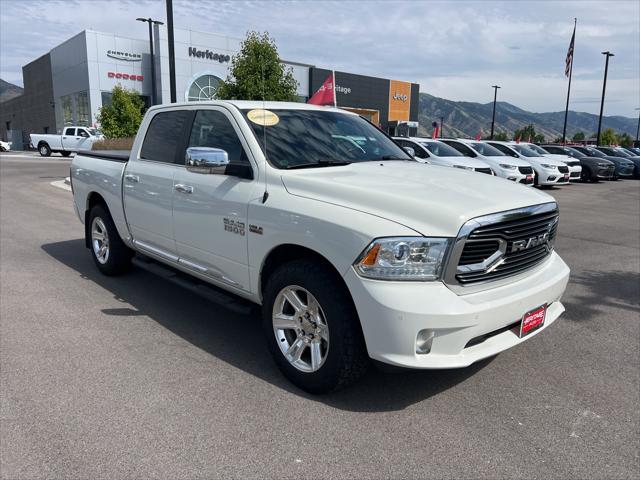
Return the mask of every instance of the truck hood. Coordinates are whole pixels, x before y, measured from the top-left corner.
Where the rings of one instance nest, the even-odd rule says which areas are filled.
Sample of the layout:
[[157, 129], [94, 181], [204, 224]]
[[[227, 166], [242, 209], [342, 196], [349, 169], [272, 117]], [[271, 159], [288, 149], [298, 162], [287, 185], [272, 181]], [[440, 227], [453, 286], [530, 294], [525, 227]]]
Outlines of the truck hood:
[[312, 199], [381, 217], [408, 227], [426, 236], [456, 236], [461, 226], [469, 219], [483, 215], [554, 201], [552, 197], [537, 190], [500, 178], [465, 170], [413, 162], [382, 161], [376, 162], [355, 163], [345, 166], [341, 166], [289, 171], [282, 173], [282, 181], [287, 191], [293, 195]]

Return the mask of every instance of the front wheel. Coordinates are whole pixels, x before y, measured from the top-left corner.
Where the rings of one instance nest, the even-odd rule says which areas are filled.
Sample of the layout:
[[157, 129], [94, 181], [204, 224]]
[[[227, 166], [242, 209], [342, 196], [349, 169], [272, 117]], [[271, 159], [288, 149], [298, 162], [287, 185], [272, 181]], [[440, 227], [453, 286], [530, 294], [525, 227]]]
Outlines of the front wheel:
[[594, 177], [589, 169], [583, 168], [581, 174], [581, 180], [583, 183], [596, 182], [598, 181], [597, 177]]
[[124, 243], [120, 237], [109, 213], [103, 205], [97, 205], [92, 208], [89, 217], [89, 227], [87, 233], [89, 236], [89, 244], [93, 260], [100, 271], [104, 274], [110, 276], [121, 274], [127, 271], [131, 265], [131, 260], [133, 253]]
[[271, 353], [277, 365], [288, 379], [302, 389], [311, 393], [324, 393], [337, 390], [352, 383], [365, 373], [369, 363], [357, 313], [350, 296], [338, 275], [322, 263], [311, 260], [295, 260], [280, 266], [270, 277], [265, 284], [263, 307], [263, 330]]
[[51, 149], [47, 143], [43, 142], [38, 146], [38, 150], [41, 156], [45, 157], [49, 157], [52, 153]]

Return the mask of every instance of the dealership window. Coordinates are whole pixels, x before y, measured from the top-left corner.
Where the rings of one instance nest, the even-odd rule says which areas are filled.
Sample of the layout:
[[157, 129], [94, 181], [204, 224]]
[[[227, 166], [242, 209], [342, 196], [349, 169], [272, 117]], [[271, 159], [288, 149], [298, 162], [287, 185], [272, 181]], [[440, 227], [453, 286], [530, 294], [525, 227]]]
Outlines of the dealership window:
[[90, 125], [88, 95], [86, 91], [84, 92], [80, 92], [76, 94], [77, 124], [86, 126]]
[[[103, 106], [111, 105], [112, 99], [112, 92], [102, 91], [101, 94], [101, 102]], [[151, 101], [149, 96], [141, 95], [140, 94], [139, 98], [143, 101], [144, 105], [143, 110], [143, 114], [151, 105]]]
[[63, 120], [63, 124], [74, 124], [73, 117], [73, 113], [72, 96], [68, 95], [60, 98], [62, 108]]
[[195, 79], [189, 87], [187, 91], [187, 101], [205, 101], [214, 99], [216, 92], [221, 81], [219, 77], [207, 74], [208, 75], [203, 75]]

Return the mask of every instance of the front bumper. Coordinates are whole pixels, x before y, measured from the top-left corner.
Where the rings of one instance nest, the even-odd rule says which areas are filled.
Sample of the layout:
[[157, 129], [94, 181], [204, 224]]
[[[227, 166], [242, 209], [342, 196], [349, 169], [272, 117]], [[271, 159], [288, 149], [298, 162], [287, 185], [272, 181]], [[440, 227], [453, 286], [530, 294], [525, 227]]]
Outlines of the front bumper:
[[600, 180], [601, 179], [609, 180], [614, 177], [615, 171], [615, 166], [610, 166], [608, 167], [598, 167], [597, 176]]
[[619, 177], [632, 177], [633, 175], [634, 170], [634, 166], [624, 166], [622, 167], [616, 167], [615, 171], [615, 175]]
[[575, 166], [569, 166], [570, 180], [571, 181], [579, 181], [581, 178], [582, 168], [579, 164]]
[[[565, 309], [560, 302], [569, 278], [569, 268], [554, 251], [546, 262], [530, 271], [528, 275], [509, 284], [466, 295], [458, 295], [440, 282], [394, 282], [369, 280], [360, 277], [350, 268], [345, 277], [359, 315], [368, 351], [370, 357], [385, 363], [403, 367], [423, 369], [455, 368], [464, 367], [514, 346], [536, 335], [551, 325]], [[527, 312], [543, 304], [549, 304], [544, 326], [521, 340], [512, 330], [502, 331], [479, 343], [468, 346], [471, 341], [500, 330], [517, 322]], [[416, 354], [416, 340], [419, 330], [430, 329], [435, 334], [429, 354]]]

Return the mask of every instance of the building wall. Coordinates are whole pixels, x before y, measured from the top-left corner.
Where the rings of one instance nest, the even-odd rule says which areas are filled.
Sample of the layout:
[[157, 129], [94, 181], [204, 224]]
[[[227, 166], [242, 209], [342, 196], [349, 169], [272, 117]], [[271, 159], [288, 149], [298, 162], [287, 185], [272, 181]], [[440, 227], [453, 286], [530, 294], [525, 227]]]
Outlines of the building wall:
[[23, 67], [24, 91], [22, 95], [0, 104], [0, 138], [7, 140], [12, 140], [8, 137], [7, 122], [10, 122], [10, 129], [22, 131], [23, 142], [28, 145], [28, 134], [33, 133], [54, 133], [56, 128], [55, 113], [53, 106], [54, 98], [51, 71], [51, 59], [49, 54], [46, 54]]

